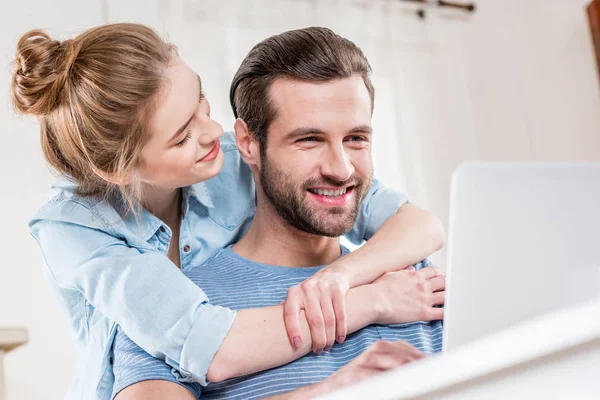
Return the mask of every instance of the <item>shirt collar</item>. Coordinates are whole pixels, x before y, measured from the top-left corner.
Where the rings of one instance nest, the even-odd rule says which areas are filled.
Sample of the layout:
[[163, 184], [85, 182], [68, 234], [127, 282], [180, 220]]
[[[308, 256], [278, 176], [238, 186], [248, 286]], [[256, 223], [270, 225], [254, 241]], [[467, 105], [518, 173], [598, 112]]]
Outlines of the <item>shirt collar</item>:
[[186, 196], [192, 197], [194, 198], [203, 205], [208, 208], [215, 208], [213, 203], [206, 184], [203, 181], [199, 183], [195, 184], [184, 189], [188, 189], [184, 191], [184, 199], [186, 199], [186, 204], [190, 204]]
[[144, 208], [140, 208], [137, 213], [130, 211], [123, 219], [125, 226], [137, 236], [147, 241], [163, 226], [163, 222], [158, 218]]
[[[147, 241], [165, 224], [158, 217], [141, 207], [137, 215], [132, 212], [127, 213], [123, 220], [127, 228], [146, 241]], [[191, 198], [195, 198], [199, 203], [208, 208], [214, 208], [214, 206], [206, 185], [202, 182], [194, 185], [182, 188], [182, 199], [183, 205], [182, 209], [183, 213], [182, 218], [186, 216], [189, 211], [189, 203]]]

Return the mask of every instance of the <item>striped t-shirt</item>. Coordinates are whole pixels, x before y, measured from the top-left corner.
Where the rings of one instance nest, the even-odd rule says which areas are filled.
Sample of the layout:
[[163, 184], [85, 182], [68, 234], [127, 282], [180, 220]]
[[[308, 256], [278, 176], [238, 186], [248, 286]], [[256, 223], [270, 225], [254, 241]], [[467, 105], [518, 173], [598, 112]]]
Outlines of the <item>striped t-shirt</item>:
[[[371, 325], [349, 335], [343, 344], [335, 344], [329, 351], [318, 354], [311, 353], [286, 365], [243, 377], [231, 379], [203, 387], [196, 383], [179, 382], [178, 373], [162, 361], [154, 358], [139, 347], [119, 329], [114, 344], [114, 367], [115, 381], [113, 396], [129, 385], [146, 380], [165, 380], [181, 384], [190, 390], [199, 399], [256, 399], [286, 392], [321, 381], [351, 361], [378, 340], [397, 341], [406, 341], [424, 353], [431, 354], [441, 351], [442, 343], [442, 325], [440, 321], [428, 322], [419, 322], [397, 325]], [[184, 272], [191, 280], [205, 291], [212, 304], [228, 307], [236, 310], [276, 305], [286, 298], [288, 288], [303, 281], [323, 267], [307, 267], [301, 268], [281, 267], [255, 263], [236, 254], [230, 246], [218, 252], [203, 265]], [[420, 269], [429, 266], [429, 262], [425, 260], [414, 267]], [[342, 248], [342, 255], [347, 253], [348, 249]]]

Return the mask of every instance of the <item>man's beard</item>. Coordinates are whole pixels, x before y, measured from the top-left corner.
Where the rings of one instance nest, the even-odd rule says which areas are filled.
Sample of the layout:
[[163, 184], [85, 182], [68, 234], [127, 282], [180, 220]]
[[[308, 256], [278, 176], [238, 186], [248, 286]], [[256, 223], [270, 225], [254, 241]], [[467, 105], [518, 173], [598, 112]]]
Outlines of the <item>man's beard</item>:
[[[265, 154], [260, 172], [260, 183], [267, 199], [282, 219], [296, 229], [315, 235], [331, 237], [339, 237], [350, 231], [356, 220], [361, 203], [371, 186], [372, 175], [366, 180], [354, 175], [347, 181], [341, 182], [331, 178], [323, 176], [319, 179], [310, 179], [297, 186], [290, 175], [275, 166]], [[349, 207], [321, 206], [318, 210], [308, 205], [307, 192], [308, 187], [326, 186], [341, 187], [353, 186], [353, 204]]]

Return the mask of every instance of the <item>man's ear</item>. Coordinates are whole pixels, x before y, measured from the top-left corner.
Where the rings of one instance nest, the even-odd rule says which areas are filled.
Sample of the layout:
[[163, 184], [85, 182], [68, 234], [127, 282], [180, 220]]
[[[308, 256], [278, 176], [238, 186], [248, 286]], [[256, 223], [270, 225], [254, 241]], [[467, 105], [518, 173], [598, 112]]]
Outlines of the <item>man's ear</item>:
[[260, 167], [260, 146], [257, 139], [249, 132], [247, 125], [240, 117], [234, 122], [234, 128], [236, 136], [236, 143], [242, 158], [248, 165], [252, 166], [254, 165]]

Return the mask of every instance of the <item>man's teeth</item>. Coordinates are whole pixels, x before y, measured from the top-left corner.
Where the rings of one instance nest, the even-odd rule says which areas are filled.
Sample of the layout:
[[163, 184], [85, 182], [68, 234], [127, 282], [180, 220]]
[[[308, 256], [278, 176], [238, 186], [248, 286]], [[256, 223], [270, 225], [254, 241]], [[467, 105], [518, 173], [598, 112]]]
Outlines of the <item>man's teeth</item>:
[[333, 197], [335, 197], [343, 195], [347, 192], [347, 188], [343, 188], [343, 189], [336, 190], [320, 189], [311, 189], [311, 192], [321, 195]]

